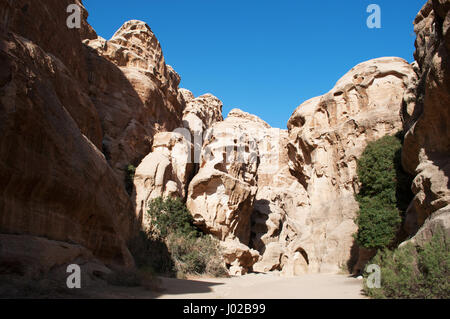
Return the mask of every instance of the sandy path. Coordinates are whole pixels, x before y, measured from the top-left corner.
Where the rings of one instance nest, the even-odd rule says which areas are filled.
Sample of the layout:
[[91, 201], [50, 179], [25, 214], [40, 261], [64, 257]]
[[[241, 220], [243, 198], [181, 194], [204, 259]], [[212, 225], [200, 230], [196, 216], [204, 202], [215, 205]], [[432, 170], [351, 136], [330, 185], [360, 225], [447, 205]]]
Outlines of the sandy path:
[[314, 274], [295, 277], [282, 277], [270, 274], [265, 275], [261, 274], [250, 274], [245, 276], [221, 279], [212, 279], [180, 280], [176, 279], [162, 278], [161, 286], [164, 290], [155, 298], [164, 299], [265, 299], [350, 299], [358, 299], [365, 298], [361, 294], [362, 281], [345, 275]]

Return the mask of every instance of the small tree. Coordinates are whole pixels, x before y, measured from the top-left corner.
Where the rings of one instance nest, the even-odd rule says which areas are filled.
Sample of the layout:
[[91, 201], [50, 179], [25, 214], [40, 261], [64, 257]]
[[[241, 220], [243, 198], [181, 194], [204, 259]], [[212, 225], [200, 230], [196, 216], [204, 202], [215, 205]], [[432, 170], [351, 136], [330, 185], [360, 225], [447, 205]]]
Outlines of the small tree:
[[193, 224], [193, 219], [185, 204], [178, 198], [170, 198], [164, 199], [160, 197], [149, 202], [148, 212], [152, 219], [152, 223], [160, 233], [161, 237], [165, 238], [172, 233], [178, 233], [183, 236], [193, 236], [195, 237], [199, 235], [197, 229]]
[[356, 197], [360, 207], [360, 210], [356, 222], [358, 226], [358, 232], [355, 237], [358, 244], [368, 249], [386, 247], [393, 243], [402, 221], [401, 216], [412, 197], [410, 189], [411, 179], [403, 170], [401, 166], [401, 153], [402, 145], [400, 136], [386, 136], [376, 141], [369, 143], [358, 162], [357, 172], [361, 187], [360, 191]]

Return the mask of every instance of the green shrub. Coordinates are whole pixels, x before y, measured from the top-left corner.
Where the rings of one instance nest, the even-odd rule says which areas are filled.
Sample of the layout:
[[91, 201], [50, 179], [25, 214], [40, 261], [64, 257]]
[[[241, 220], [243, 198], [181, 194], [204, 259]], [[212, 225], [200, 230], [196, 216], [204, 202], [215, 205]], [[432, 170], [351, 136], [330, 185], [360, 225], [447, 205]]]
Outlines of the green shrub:
[[358, 232], [355, 236], [356, 240], [359, 245], [369, 249], [388, 247], [394, 243], [402, 221], [401, 217], [403, 214], [412, 198], [410, 187], [412, 179], [408, 174], [404, 172], [401, 166], [401, 153], [402, 145], [400, 136], [386, 136], [376, 141], [369, 143], [358, 162], [357, 172], [361, 187], [360, 191], [356, 196], [360, 209], [356, 222], [358, 226]]
[[394, 206], [385, 204], [377, 198], [361, 198], [359, 203], [360, 207], [360, 212], [357, 219], [358, 231], [356, 238], [358, 244], [366, 248], [379, 248], [388, 246], [393, 240], [401, 222], [401, 218], [398, 209]]
[[192, 236], [196, 237], [200, 234], [196, 227], [193, 224], [193, 219], [186, 206], [180, 198], [169, 198], [165, 199], [157, 198], [149, 202], [149, 207], [148, 212], [151, 216], [153, 225], [163, 238], [165, 238], [171, 233], [178, 233], [182, 236], [186, 236], [187, 237]]
[[[183, 277], [189, 274], [193, 274], [197, 275], [206, 274], [217, 277], [224, 276], [228, 274], [222, 257], [218, 240], [204, 234], [193, 225], [193, 220], [192, 216], [183, 202], [179, 199], [169, 198], [165, 199], [157, 198], [149, 202], [149, 207], [148, 212], [151, 218], [153, 227], [152, 232], [145, 235], [147, 238], [152, 237], [157, 238], [166, 245], [172, 264], [170, 270], [178, 276]], [[169, 266], [166, 262], [163, 268], [167, 271]]]
[[220, 254], [219, 241], [209, 236], [202, 236], [197, 238], [192, 236], [187, 237], [171, 234], [167, 239], [169, 249], [175, 264], [178, 276], [182, 277], [187, 274], [197, 274], [195, 275], [207, 274], [216, 277], [222, 277], [227, 276], [227, 272]]
[[[395, 250], [381, 249], [370, 263], [379, 265], [381, 269], [381, 288], [368, 288], [365, 280], [364, 290], [367, 295], [376, 298], [396, 298], [400, 299], [431, 298], [442, 298], [446, 299], [450, 298], [450, 243], [449, 239], [445, 237], [442, 231], [437, 231], [430, 241], [421, 247], [416, 247], [410, 243]], [[368, 274], [365, 274], [366, 279]]]

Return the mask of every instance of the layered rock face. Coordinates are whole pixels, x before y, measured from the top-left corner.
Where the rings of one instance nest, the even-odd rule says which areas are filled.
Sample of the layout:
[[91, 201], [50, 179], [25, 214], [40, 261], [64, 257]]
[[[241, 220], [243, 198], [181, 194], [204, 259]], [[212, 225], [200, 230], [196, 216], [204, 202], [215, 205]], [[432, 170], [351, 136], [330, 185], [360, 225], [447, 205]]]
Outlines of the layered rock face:
[[368, 143], [385, 135], [398, 133], [402, 127], [400, 112], [403, 97], [410, 83], [417, 79], [412, 66], [400, 58], [380, 58], [360, 64], [343, 77], [329, 93], [306, 102], [295, 111], [289, 122], [289, 131], [274, 129], [257, 117], [239, 110], [232, 110], [224, 122], [218, 122], [211, 127], [203, 143], [199, 172], [189, 185], [187, 205], [198, 225], [221, 240], [226, 252], [226, 260], [232, 274], [242, 274], [251, 269], [260, 272], [278, 270], [287, 275], [297, 275], [307, 272], [336, 272], [343, 266], [356, 262], [358, 251], [352, 236], [357, 230], [354, 220], [359, 207], [353, 196], [359, 189], [356, 171], [356, 162]]
[[340, 266], [345, 266], [352, 258], [351, 252], [354, 245], [352, 235], [357, 229], [354, 220], [359, 207], [353, 196], [359, 189], [356, 170], [358, 159], [368, 143], [389, 134], [393, 135], [402, 129], [400, 113], [403, 96], [410, 82], [414, 81], [416, 76], [412, 66], [401, 58], [381, 58], [359, 64], [337, 82], [336, 86], [324, 96], [312, 99], [301, 105], [293, 114], [288, 124], [290, 140], [288, 146], [289, 166], [292, 174], [296, 176], [303, 189], [303, 201], [297, 211], [302, 218], [297, 220], [298, 230], [295, 247], [301, 247], [308, 258], [308, 270], [323, 272], [337, 271]]
[[[132, 204], [121, 183], [117, 181], [112, 170], [99, 149], [102, 137], [102, 130], [96, 108], [86, 93], [83, 78], [87, 73], [83, 59], [81, 36], [78, 30], [69, 30], [66, 26], [65, 14], [60, 15], [57, 10], [64, 12], [70, 1], [54, 1], [42, 3], [23, 1], [6, 2], [10, 5], [7, 28], [1, 31], [0, 58], [1, 62], [0, 101], [2, 134], [0, 140], [0, 232], [40, 236], [55, 240], [76, 243], [85, 247], [106, 262], [132, 266], [133, 261], [125, 244], [133, 225]], [[48, 18], [45, 30], [40, 30], [32, 16], [41, 15]], [[54, 38], [50, 42], [48, 34], [54, 31]]]
[[[209, 131], [202, 149], [199, 171], [190, 184], [187, 205], [194, 216], [196, 223], [222, 240], [238, 238], [243, 244], [248, 244], [250, 239], [250, 218], [256, 187], [255, 177], [258, 166], [258, 151], [252, 137], [246, 134], [248, 126], [253, 124], [253, 122], [239, 119], [231, 112], [225, 121], [216, 123]], [[243, 111], [236, 110], [234, 113], [239, 114]], [[258, 126], [257, 130], [263, 128]]]
[[[240, 275], [252, 270], [260, 272], [279, 271], [286, 275], [297, 275], [308, 272], [337, 272], [341, 267], [355, 263], [359, 253], [352, 236], [357, 230], [354, 220], [359, 207], [353, 196], [359, 188], [356, 170], [357, 160], [369, 142], [404, 129], [406, 133], [403, 160], [404, 168], [417, 175], [413, 185], [415, 197], [408, 211], [405, 228], [419, 240], [427, 239], [439, 224], [449, 231], [449, 91], [449, 1], [429, 1], [415, 21], [417, 38], [416, 64], [411, 65], [399, 58], [381, 58], [362, 63], [350, 70], [329, 93], [305, 102], [292, 114], [287, 130], [275, 129], [256, 116], [234, 108], [223, 121], [221, 101], [209, 93], [196, 98], [189, 90], [179, 89], [180, 77], [164, 60], [160, 44], [147, 24], [135, 20], [125, 23], [110, 40], [100, 39], [86, 21], [87, 13], [79, 0], [17, 1], [3, 0], [0, 4], [0, 228], [0, 268], [33, 275], [76, 261], [85, 262], [101, 272], [109, 272], [100, 264], [132, 266], [133, 260], [125, 244], [141, 226], [148, 227], [150, 221], [146, 217], [148, 201], [159, 196], [184, 198], [197, 226], [221, 240], [224, 258], [231, 275]], [[67, 29], [65, 10], [72, 3], [80, 4], [83, 18], [80, 29]], [[125, 168], [130, 164], [137, 166], [131, 198], [124, 190]], [[43, 25], [36, 19], [36, 15], [48, 22]]]
[[149, 219], [147, 218], [148, 202], [152, 199], [159, 197], [177, 197], [185, 199], [187, 195], [187, 188], [193, 176], [197, 173], [199, 160], [203, 142], [204, 132], [215, 123], [223, 120], [222, 113], [222, 102], [215, 96], [208, 94], [195, 98], [191, 92], [185, 89], [179, 89], [183, 100], [186, 104], [183, 114], [183, 127], [176, 128], [173, 132], [158, 133], [154, 137], [152, 152], [145, 157], [136, 169], [134, 180], [134, 195], [136, 206], [136, 216], [145, 229], [149, 226]]
[[[255, 197], [257, 190], [257, 174], [262, 162], [266, 164], [266, 159], [261, 157], [261, 151], [264, 144], [267, 149], [270, 145], [270, 141], [267, 137], [271, 129], [269, 125], [255, 116], [251, 115], [235, 108], [223, 122], [218, 122], [209, 129], [204, 141], [200, 161], [200, 168], [197, 174], [190, 183], [187, 201], [187, 207], [193, 215], [196, 224], [204, 230], [220, 239], [225, 250], [225, 259], [230, 268], [230, 274], [245, 274], [258, 259], [259, 255], [257, 251], [249, 248], [251, 233], [251, 219]], [[278, 139], [272, 144], [277, 146]]]
[[182, 93], [178, 92], [179, 76], [171, 67], [165, 64], [160, 44], [148, 25], [140, 21], [133, 20], [125, 23], [109, 41], [99, 38], [83, 41], [88, 47], [85, 52], [89, 69], [89, 94], [99, 114], [104, 134], [102, 142], [102, 149], [109, 163], [115, 170], [119, 178], [124, 179], [124, 169], [130, 164], [137, 165], [151, 150], [154, 135], [159, 132], [170, 131], [182, 126], [182, 114], [185, 104]]
[[188, 182], [192, 175], [194, 167], [192, 159], [192, 151], [193, 147], [187, 138], [180, 133], [170, 132], [158, 133], [154, 138], [153, 150], [150, 154], [146, 156], [137, 168], [135, 173], [134, 184], [134, 195], [136, 206], [136, 215], [140, 224], [147, 228], [150, 222], [147, 212], [148, 208], [148, 202], [153, 199], [160, 197], [172, 197], [185, 198]]
[[413, 240], [419, 243], [426, 241], [431, 237], [437, 226], [443, 227], [450, 236], [450, 141], [450, 57], [450, 1], [433, 1], [429, 0], [424, 6], [414, 21], [415, 31], [417, 35], [415, 56], [418, 66], [419, 81], [413, 84], [415, 98], [405, 96], [405, 106], [402, 111], [406, 135], [403, 149], [402, 160], [403, 167], [410, 173], [416, 176], [413, 182], [412, 189], [415, 196], [407, 211], [405, 229], [410, 235], [415, 235]]
[[[44, 255], [58, 250], [49, 246], [58, 246], [60, 241], [81, 247], [109, 265], [133, 266], [134, 262], [126, 246], [126, 241], [135, 233], [137, 224], [132, 200], [125, 191], [123, 169], [129, 164], [139, 163], [149, 152], [153, 144], [155, 149], [167, 148], [165, 155], [178, 149], [172, 146], [174, 137], [158, 136], [156, 144], [152, 137], [157, 133], [171, 130], [182, 125], [182, 115], [185, 103], [177, 87], [180, 79], [173, 69], [165, 64], [159, 43], [147, 25], [138, 21], [126, 22], [110, 41], [99, 38], [86, 21], [87, 13], [79, 0], [17, 1], [0, 1], [0, 125], [2, 133], [0, 137], [0, 233], [36, 238], [39, 247], [48, 245], [49, 249], [42, 249], [42, 259], [31, 257], [30, 262], [40, 263], [44, 259], [55, 260], [54, 267], [77, 255], [77, 248], [62, 261]], [[68, 4], [80, 4], [82, 14], [81, 29], [69, 29], [66, 24]], [[17, 257], [4, 247], [22, 240], [4, 235], [1, 239], [0, 259], [3, 264]], [[181, 185], [189, 172], [188, 166], [182, 171], [178, 156], [174, 171], [175, 182]], [[82, 253], [81, 257], [87, 259], [88, 254]], [[46, 264], [42, 267], [37, 269], [53, 267]], [[46, 237], [49, 242], [38, 238]]]

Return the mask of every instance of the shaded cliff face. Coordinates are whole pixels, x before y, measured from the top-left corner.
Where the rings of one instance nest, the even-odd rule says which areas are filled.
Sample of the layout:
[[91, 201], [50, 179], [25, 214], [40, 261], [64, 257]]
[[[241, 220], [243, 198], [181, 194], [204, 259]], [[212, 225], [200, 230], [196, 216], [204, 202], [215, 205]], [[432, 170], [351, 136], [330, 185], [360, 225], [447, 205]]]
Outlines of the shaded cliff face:
[[412, 87], [416, 94], [415, 99], [405, 97], [405, 106], [402, 111], [402, 116], [404, 120], [404, 129], [406, 133], [402, 157], [402, 164], [407, 171], [415, 176], [412, 187], [415, 196], [407, 212], [405, 230], [411, 235], [418, 233], [415, 237], [419, 242], [429, 239], [437, 225], [444, 226], [448, 235], [450, 231], [450, 132], [450, 30], [450, 1], [446, 0], [434, 1], [429, 0], [424, 6], [414, 21], [414, 27], [417, 35], [415, 56], [418, 66], [419, 81]]
[[[87, 13], [82, 6], [82, 29], [70, 29], [66, 26], [67, 6], [74, 3], [81, 5], [79, 0], [17, 1], [0, 1], [1, 22], [0, 30], [0, 233], [31, 236], [2, 237], [0, 248], [8, 246], [8, 240], [13, 240], [19, 248], [18, 240], [28, 241], [35, 236], [54, 240], [48, 242], [36, 239], [39, 245], [58, 245], [56, 241], [74, 244], [72, 256], [89, 256], [77, 252], [88, 250], [107, 264], [133, 266], [133, 260], [126, 246], [126, 241], [133, 236], [137, 226], [134, 211], [134, 203], [125, 190], [123, 169], [127, 164], [140, 162], [151, 149], [154, 134], [181, 126], [184, 100], [177, 87], [180, 79], [173, 69], [165, 64], [159, 43], [147, 25], [138, 21], [130, 21], [123, 26], [109, 42], [98, 37], [86, 21]], [[7, 255], [20, 263], [25, 260], [5, 249], [0, 250], [4, 262]], [[70, 258], [52, 259], [57, 266]]]

